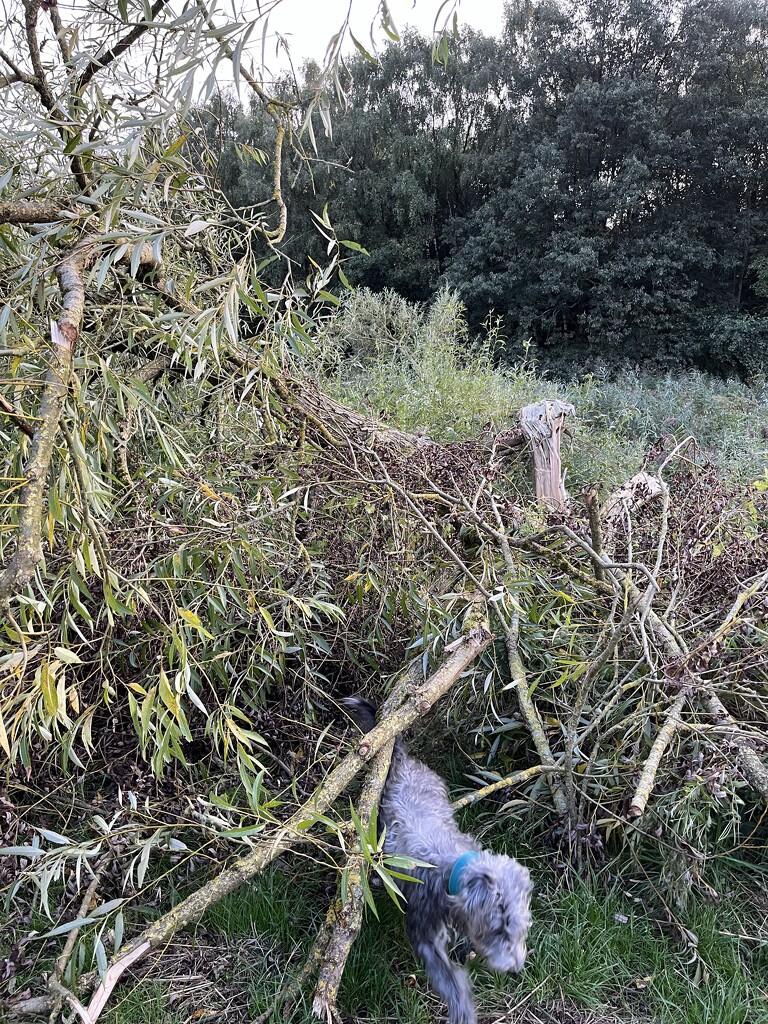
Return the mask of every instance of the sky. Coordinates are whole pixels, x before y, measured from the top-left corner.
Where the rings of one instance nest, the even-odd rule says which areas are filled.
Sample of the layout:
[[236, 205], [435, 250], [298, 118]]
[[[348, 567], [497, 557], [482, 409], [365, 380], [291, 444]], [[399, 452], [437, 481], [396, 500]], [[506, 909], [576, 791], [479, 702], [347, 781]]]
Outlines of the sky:
[[[275, 58], [275, 30], [287, 36], [295, 66], [299, 67], [305, 60], [312, 59], [322, 64], [328, 42], [342, 24], [350, 5], [350, 0], [283, 0], [270, 15], [265, 50], [266, 66], [273, 71], [286, 66], [283, 58]], [[408, 24], [428, 36], [432, 35], [435, 18], [441, 7], [441, 0], [388, 0], [392, 20], [400, 34]], [[502, 23], [504, 0], [462, 0], [458, 5], [459, 24], [468, 24], [487, 35], [499, 35]], [[387, 38], [377, 25], [378, 0], [352, 0], [350, 26], [355, 36], [367, 49], [371, 49], [371, 25], [375, 19], [374, 39], [378, 47], [382, 48]], [[444, 5], [441, 17], [442, 21], [452, 7], [450, 1]], [[343, 52], [353, 52], [353, 45], [348, 41]], [[252, 54], [261, 47], [260, 39], [257, 47], [252, 44], [249, 48]]]

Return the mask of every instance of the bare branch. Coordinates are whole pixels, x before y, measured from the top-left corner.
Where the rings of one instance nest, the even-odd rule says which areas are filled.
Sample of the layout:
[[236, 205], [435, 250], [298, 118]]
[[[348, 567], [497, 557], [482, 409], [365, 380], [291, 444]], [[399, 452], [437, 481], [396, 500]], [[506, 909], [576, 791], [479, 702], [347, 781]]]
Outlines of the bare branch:
[[502, 789], [509, 788], [528, 781], [543, 774], [557, 773], [562, 772], [562, 767], [547, 765], [535, 765], [525, 769], [521, 770], [472, 792], [453, 802], [452, 809], [456, 811], [474, 803]]
[[678, 696], [667, 713], [664, 724], [657, 735], [650, 752], [635, 790], [627, 815], [628, 819], [637, 819], [643, 815], [649, 798], [653, 789], [660, 764], [665, 752], [681, 725], [682, 721], [681, 713], [684, 705], [689, 695], [689, 691], [685, 688]]

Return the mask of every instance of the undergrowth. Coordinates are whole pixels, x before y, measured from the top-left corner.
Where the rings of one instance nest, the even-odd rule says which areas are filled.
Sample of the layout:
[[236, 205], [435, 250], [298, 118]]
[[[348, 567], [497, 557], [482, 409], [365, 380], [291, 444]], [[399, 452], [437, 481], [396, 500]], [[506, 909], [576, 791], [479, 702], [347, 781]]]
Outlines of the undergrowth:
[[485, 427], [499, 431], [514, 423], [519, 408], [544, 397], [570, 400], [576, 409], [563, 455], [571, 490], [598, 479], [608, 487], [622, 482], [641, 468], [647, 447], [666, 435], [679, 440], [693, 434], [703, 453], [713, 460], [724, 477], [742, 484], [762, 475], [768, 455], [768, 386], [763, 378], [748, 385], [735, 380], [722, 380], [697, 371], [652, 378], [633, 371], [586, 375], [566, 383], [543, 376], [524, 356], [517, 366], [500, 366], [496, 356], [503, 342], [498, 322], [489, 321], [484, 337], [470, 338], [462, 305], [455, 293], [441, 292], [430, 307], [417, 306], [391, 292], [377, 294], [362, 288], [351, 295], [338, 315], [328, 323], [306, 369], [323, 376], [325, 386], [344, 402], [406, 430], [425, 433], [442, 442], [477, 436]]

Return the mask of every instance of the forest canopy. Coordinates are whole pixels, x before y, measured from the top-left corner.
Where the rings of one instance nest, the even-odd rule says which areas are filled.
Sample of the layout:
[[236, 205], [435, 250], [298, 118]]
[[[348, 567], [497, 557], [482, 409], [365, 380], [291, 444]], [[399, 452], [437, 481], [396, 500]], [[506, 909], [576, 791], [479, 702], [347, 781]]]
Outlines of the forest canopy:
[[[508, 359], [514, 361], [529, 338], [541, 362], [567, 372], [603, 364], [693, 365], [723, 374], [755, 375], [765, 367], [768, 350], [768, 31], [765, 5], [755, 0], [584, 0], [574, 3], [526, 2], [510, 3], [496, 39], [463, 28], [444, 64], [432, 60], [432, 41], [412, 33], [386, 49], [374, 63], [358, 52], [343, 66], [344, 104], [331, 96], [333, 132], [316, 131], [317, 154], [291, 178], [292, 225], [285, 248], [298, 261], [322, 251], [313, 240], [311, 211], [325, 206], [341, 237], [356, 240], [369, 251], [348, 264], [350, 281], [424, 301], [445, 285], [457, 288], [476, 327], [492, 312], [503, 315]], [[265, 182], [247, 147], [260, 147], [269, 126], [258, 103], [245, 113], [220, 100], [209, 110], [225, 148], [218, 171], [225, 192], [237, 205], [265, 199]], [[287, 79], [280, 86], [284, 98], [307, 99], [318, 82], [319, 68], [307, 66], [300, 83]]]

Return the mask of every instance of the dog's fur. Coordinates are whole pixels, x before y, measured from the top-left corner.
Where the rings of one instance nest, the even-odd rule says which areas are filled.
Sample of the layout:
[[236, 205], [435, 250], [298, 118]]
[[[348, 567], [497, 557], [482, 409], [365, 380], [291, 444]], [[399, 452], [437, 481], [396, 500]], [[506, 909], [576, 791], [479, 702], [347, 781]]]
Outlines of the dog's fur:
[[[454, 819], [446, 785], [440, 777], [407, 752], [403, 743], [398, 739], [380, 806], [379, 823], [386, 827], [385, 851], [409, 856], [435, 866], [408, 870], [419, 883], [406, 883], [408, 935], [434, 989], [448, 1005], [449, 1024], [476, 1024], [476, 1012], [468, 972], [448, 957], [447, 946], [452, 931], [464, 937], [492, 969], [503, 972], [520, 972], [526, 957], [526, 937], [530, 922], [529, 900], [532, 887], [528, 870], [510, 857], [485, 852], [475, 838], [459, 830]], [[354, 697], [344, 701], [364, 732], [375, 726], [376, 707], [364, 698]], [[460, 888], [456, 896], [449, 895], [448, 884], [456, 860], [470, 850], [478, 853], [460, 871]]]

